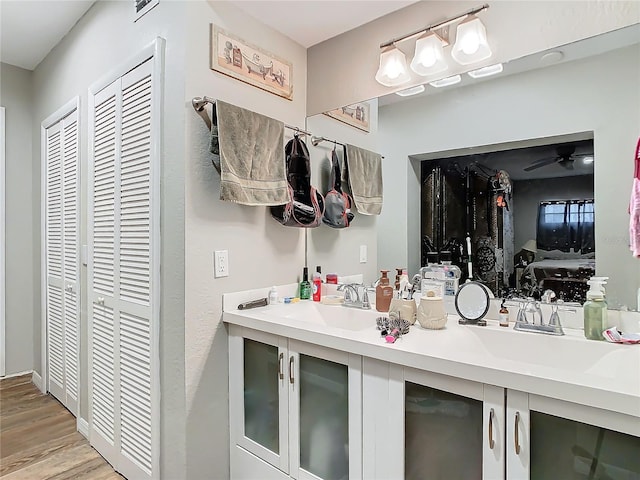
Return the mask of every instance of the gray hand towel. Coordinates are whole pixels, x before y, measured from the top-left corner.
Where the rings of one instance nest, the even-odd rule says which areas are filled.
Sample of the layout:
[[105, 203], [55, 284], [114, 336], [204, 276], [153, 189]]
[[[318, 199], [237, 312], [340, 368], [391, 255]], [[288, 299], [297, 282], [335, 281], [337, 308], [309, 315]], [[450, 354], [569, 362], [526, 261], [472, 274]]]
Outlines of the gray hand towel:
[[289, 193], [286, 175], [284, 148], [284, 124], [278, 120], [217, 100], [213, 107], [210, 150], [215, 156], [214, 165], [221, 175], [220, 199], [246, 205], [259, 206], [281, 205], [289, 202]]
[[383, 199], [382, 160], [381, 155], [361, 148], [350, 145], [346, 145], [345, 150], [345, 167], [343, 170], [343, 176], [344, 184], [348, 184], [358, 212], [367, 215], [379, 215], [382, 209]]

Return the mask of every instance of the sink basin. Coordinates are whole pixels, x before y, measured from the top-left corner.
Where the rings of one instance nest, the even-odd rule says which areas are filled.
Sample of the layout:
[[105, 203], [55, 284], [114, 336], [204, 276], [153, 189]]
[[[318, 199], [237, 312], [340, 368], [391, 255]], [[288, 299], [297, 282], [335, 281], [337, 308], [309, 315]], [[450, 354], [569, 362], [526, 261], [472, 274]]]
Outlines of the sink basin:
[[279, 305], [271, 307], [264, 312], [267, 314], [293, 320], [352, 331], [360, 331], [368, 329], [375, 329], [376, 325], [375, 319], [382, 314], [374, 310], [360, 310], [339, 305], [327, 305], [306, 301], [288, 305]]

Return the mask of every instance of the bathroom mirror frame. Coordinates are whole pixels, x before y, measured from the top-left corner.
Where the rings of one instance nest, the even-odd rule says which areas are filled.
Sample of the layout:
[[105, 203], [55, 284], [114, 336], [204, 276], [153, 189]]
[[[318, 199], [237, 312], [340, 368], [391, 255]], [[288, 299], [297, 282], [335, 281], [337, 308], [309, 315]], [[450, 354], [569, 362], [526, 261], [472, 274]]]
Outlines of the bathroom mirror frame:
[[[592, 57], [632, 46], [636, 48], [640, 48], [640, 25], [636, 25], [582, 40], [565, 46], [555, 48], [552, 50], [569, 50], [569, 55], [565, 54], [565, 61], [550, 66], [561, 65], [578, 60], [588, 60]], [[406, 221], [407, 231], [405, 239], [399, 239], [397, 261], [386, 262], [378, 267], [388, 267], [404, 264], [412, 271], [419, 265], [420, 251], [420, 233], [419, 214], [412, 213]], [[540, 64], [540, 59], [546, 52], [540, 52], [509, 62], [505, 75], [499, 75], [481, 80], [474, 80], [472, 86], [509, 76], [537, 70], [549, 66]], [[599, 140], [598, 133], [586, 128], [577, 130], [568, 130], [562, 135], [556, 137], [552, 135], [546, 138], [536, 135], [523, 134], [520, 140], [528, 139], [530, 146], [553, 143], [566, 139], [592, 136], [597, 147]], [[623, 304], [636, 309], [636, 295], [628, 293], [632, 290], [636, 292], [640, 284], [640, 266], [635, 266], [627, 261], [623, 265], [624, 269], [630, 268], [626, 276], [632, 284], [635, 270], [639, 271], [638, 279], [631, 289], [627, 286], [622, 299], [617, 296], [616, 287], [611, 288], [612, 306], [617, 307]], [[426, 148], [406, 157], [406, 166], [401, 167], [407, 176], [404, 182], [411, 181], [413, 174], [419, 180], [420, 161], [429, 157], [434, 158], [446, 150], [430, 151]], [[491, 142], [481, 143], [475, 142], [473, 151], [492, 151], [514, 147], [508, 142], [497, 145]], [[405, 199], [400, 202], [393, 202], [393, 207], [403, 203], [407, 209], [411, 209], [412, 205], [419, 204], [419, 193], [407, 191]], [[378, 249], [382, 255], [389, 255], [390, 250], [396, 250], [395, 245], [378, 238]], [[610, 234], [606, 239], [613, 238], [618, 252], [622, 249], [617, 246], [624, 244], [624, 237], [629, 234], [625, 231]], [[384, 145], [380, 133], [384, 127], [383, 124], [378, 132], [378, 151], [389, 158], [391, 151], [389, 145]], [[404, 103], [422, 97], [440, 94], [439, 89], [427, 88], [427, 92], [415, 97], [410, 97], [397, 100]], [[603, 256], [597, 247], [596, 254], [598, 266], [606, 262], [610, 252]], [[386, 98], [396, 94], [389, 94], [372, 101], [379, 102], [382, 108], [387, 107]], [[469, 145], [461, 141], [458, 154], [468, 153]], [[387, 201], [396, 189], [387, 190], [385, 185], [385, 204], [392, 203]], [[380, 238], [380, 231], [385, 229], [379, 220], [375, 227]], [[315, 252], [311, 248], [308, 258], [313, 262]], [[453, 91], [457, 86], [449, 89], [441, 89], [444, 93]], [[450, 155], [454, 154], [454, 146], [446, 152]], [[401, 160], [401, 155], [395, 155], [396, 162]], [[598, 189], [596, 185], [595, 196], [598, 197]], [[358, 216], [354, 224], [362, 217]], [[322, 135], [322, 130], [316, 133]], [[603, 274], [598, 270], [597, 275]], [[408, 189], [415, 188], [408, 185]], [[316, 231], [309, 234], [316, 235]], [[418, 218], [418, 224], [414, 223]]]

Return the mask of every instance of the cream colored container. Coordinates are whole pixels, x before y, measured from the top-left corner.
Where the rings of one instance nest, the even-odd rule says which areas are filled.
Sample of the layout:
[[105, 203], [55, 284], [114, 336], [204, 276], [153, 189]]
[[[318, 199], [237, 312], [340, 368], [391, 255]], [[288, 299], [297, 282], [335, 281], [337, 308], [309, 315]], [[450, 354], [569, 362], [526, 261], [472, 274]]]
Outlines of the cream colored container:
[[444, 305], [443, 298], [438, 296], [434, 296], [432, 292], [429, 292], [428, 294], [420, 298], [420, 302], [417, 308], [417, 320], [421, 327], [428, 329], [441, 329], [445, 327], [447, 320], [447, 316]]
[[416, 302], [412, 299], [410, 300], [406, 299], [392, 298], [389, 308], [389, 315], [393, 312], [397, 312], [400, 319], [407, 320], [411, 325], [415, 324], [416, 320], [416, 315], [417, 311]]

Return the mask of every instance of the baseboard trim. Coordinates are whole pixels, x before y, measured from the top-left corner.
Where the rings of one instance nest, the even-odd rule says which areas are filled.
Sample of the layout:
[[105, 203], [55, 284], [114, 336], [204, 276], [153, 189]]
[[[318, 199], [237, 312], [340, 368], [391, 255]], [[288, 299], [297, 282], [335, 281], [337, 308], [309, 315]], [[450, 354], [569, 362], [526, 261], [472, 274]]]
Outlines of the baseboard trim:
[[15, 373], [8, 374], [4, 376], [1, 377], [2, 380], [21, 376], [33, 373], [33, 370], [26, 370], [28, 371], [24, 371]]
[[43, 389], [43, 384], [41, 376], [35, 371], [33, 371], [32, 377], [32, 381], [34, 384], [41, 392], [46, 393]]
[[87, 420], [84, 419], [78, 416], [77, 421], [77, 428], [78, 432], [82, 434], [85, 438], [89, 439], [89, 426]]

